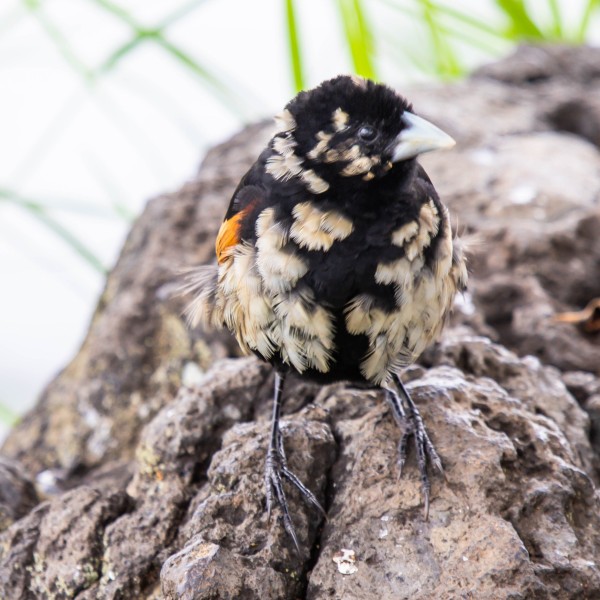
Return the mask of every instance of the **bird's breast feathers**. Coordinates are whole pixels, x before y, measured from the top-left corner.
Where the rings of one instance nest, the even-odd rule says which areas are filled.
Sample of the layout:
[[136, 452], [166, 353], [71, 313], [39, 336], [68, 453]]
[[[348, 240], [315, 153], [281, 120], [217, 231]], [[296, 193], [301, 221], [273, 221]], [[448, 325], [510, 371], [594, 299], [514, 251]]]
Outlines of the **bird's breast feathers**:
[[388, 86], [342, 75], [295, 97], [277, 117], [277, 129], [268, 145], [238, 186], [216, 240], [217, 266], [201, 268], [190, 276], [188, 289], [196, 296], [189, 309], [191, 323], [203, 321], [232, 330], [244, 352], [254, 353], [275, 364], [287, 364], [301, 374], [329, 374], [329, 378], [348, 376], [378, 384], [386, 382], [393, 370], [416, 359], [440, 331], [456, 292], [465, 286], [467, 277], [464, 258], [453, 240], [447, 213], [425, 172], [414, 162], [417, 154], [454, 145], [452, 138], [413, 112], [408, 102]]
[[[325, 201], [307, 200], [296, 203], [287, 219], [281, 219], [276, 206], [263, 207], [256, 218], [254, 240], [244, 240], [239, 237], [242, 221], [250, 211], [241, 211], [223, 223], [217, 239], [218, 270], [211, 277], [201, 271], [202, 289], [196, 288], [196, 298], [190, 313], [214, 325], [225, 325], [233, 332], [244, 352], [257, 353], [266, 360], [280, 359], [301, 373], [311, 370], [327, 373], [336, 354], [336, 332], [342, 327], [351, 336], [366, 336], [369, 346], [358, 367], [365, 380], [378, 384], [387, 380], [391, 371], [414, 360], [438, 334], [451, 307], [456, 291], [464, 288], [467, 276], [462, 252], [454, 248], [446, 208], [429, 197], [412, 218], [388, 223], [383, 238], [341, 211], [321, 208]], [[329, 278], [332, 285], [319, 285], [323, 277]]]

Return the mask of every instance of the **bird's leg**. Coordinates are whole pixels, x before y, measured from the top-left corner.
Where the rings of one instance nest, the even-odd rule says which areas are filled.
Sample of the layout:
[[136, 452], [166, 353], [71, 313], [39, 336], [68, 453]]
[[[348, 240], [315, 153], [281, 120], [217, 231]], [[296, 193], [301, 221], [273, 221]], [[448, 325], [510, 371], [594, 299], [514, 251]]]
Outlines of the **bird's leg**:
[[391, 407], [395, 419], [403, 430], [398, 446], [398, 466], [401, 475], [406, 459], [408, 438], [413, 435], [416, 449], [417, 459], [424, 499], [424, 515], [426, 521], [429, 514], [429, 503], [431, 487], [427, 471], [427, 464], [429, 460], [439, 472], [443, 473], [442, 463], [428, 435], [422, 418], [417, 407], [397, 374], [393, 373], [393, 380], [397, 388], [397, 392], [391, 389], [386, 389], [386, 397]]
[[275, 372], [275, 382], [272, 417], [271, 422], [271, 432], [265, 467], [266, 504], [268, 520], [270, 518], [274, 495], [283, 512], [283, 523], [286, 530], [292, 539], [299, 552], [299, 547], [297, 537], [290, 514], [287, 499], [283, 487], [283, 477], [292, 483], [301, 493], [305, 500], [317, 507], [324, 516], [325, 512], [315, 496], [298, 478], [295, 474], [288, 469], [284, 448], [283, 439], [279, 425], [282, 401], [282, 395], [285, 379], [285, 373]]
[[394, 419], [402, 431], [400, 439], [398, 443], [397, 462], [399, 472], [398, 477], [401, 477], [406, 460], [408, 439], [413, 431], [412, 423], [407, 420], [406, 412], [401, 399], [397, 393], [391, 389], [385, 389], [386, 398], [392, 410]]

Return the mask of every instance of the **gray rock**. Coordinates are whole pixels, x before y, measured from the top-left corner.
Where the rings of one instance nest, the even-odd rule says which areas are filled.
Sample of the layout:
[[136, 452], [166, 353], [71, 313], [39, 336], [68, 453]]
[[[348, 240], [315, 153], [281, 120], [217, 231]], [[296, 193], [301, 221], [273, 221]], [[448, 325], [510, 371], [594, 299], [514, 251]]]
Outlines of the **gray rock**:
[[0, 456], [0, 531], [3, 531], [15, 521], [29, 513], [35, 507], [38, 502], [38, 497], [33, 483], [24, 471], [21, 465], [4, 457]]
[[399, 480], [396, 449], [400, 434], [379, 392], [290, 381], [285, 394], [283, 428], [290, 467], [315, 493], [327, 511], [326, 520], [287, 487], [301, 549], [297, 553], [281, 524], [277, 507], [268, 523], [265, 511], [263, 469], [268, 437], [272, 379], [270, 368], [251, 358], [239, 359], [235, 343], [225, 333], [189, 332], [181, 315], [185, 300], [175, 294], [182, 269], [212, 258], [214, 238], [231, 192], [269, 134], [270, 124], [255, 124], [208, 154], [196, 179], [175, 193], [152, 200], [134, 226], [108, 282], [81, 351], [45, 391], [36, 408], [8, 435], [0, 472], [0, 598], [172, 599], [263, 598], [359, 599], [381, 598], [580, 599], [600, 597], [600, 512], [598, 491], [600, 436], [600, 337], [556, 320], [556, 312], [580, 309], [600, 293], [600, 156], [598, 152], [600, 50], [586, 48], [526, 47], [462, 83], [403, 90], [417, 108], [458, 138], [457, 151], [428, 156], [425, 165], [471, 245], [471, 288], [457, 303], [450, 329], [403, 377], [412, 392], [443, 461], [446, 475], [433, 475], [430, 520], [424, 522], [421, 489], [413, 451]]

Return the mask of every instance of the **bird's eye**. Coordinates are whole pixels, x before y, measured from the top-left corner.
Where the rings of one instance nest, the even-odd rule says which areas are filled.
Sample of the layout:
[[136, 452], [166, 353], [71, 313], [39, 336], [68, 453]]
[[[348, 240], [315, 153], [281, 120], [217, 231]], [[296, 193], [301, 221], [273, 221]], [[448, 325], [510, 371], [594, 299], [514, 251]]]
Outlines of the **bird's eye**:
[[377, 130], [373, 126], [365, 125], [360, 128], [358, 132], [358, 137], [362, 140], [367, 142], [371, 142], [375, 140], [378, 134]]

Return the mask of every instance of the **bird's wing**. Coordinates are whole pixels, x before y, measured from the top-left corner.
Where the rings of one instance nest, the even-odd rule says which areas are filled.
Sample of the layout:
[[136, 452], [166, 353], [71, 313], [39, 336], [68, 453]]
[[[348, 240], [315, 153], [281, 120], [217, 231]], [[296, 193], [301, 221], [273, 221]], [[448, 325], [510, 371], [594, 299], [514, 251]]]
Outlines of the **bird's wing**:
[[220, 228], [216, 239], [215, 248], [218, 264], [223, 263], [240, 241], [240, 231], [241, 221], [248, 209], [247, 208], [224, 220]]
[[[215, 248], [218, 264], [225, 262], [239, 244], [253, 235], [253, 218], [245, 219], [253, 210], [264, 202], [267, 195], [263, 187], [257, 184], [256, 164], [251, 170], [243, 177], [233, 195], [223, 222], [219, 230], [216, 240]], [[181, 291], [186, 294], [192, 295], [193, 299], [186, 311], [187, 317], [191, 326], [201, 324], [221, 327], [223, 320], [222, 310], [219, 306], [218, 297], [218, 265], [213, 263], [187, 270], [184, 284]]]
[[249, 227], [244, 222], [251, 224], [253, 219], [245, 219], [257, 208], [264, 205], [267, 194], [264, 187], [255, 183], [256, 177], [254, 167], [243, 177], [233, 195], [223, 222], [217, 235], [215, 247], [217, 260], [220, 265], [226, 259], [247, 234], [254, 238], [253, 231], [243, 231]]

